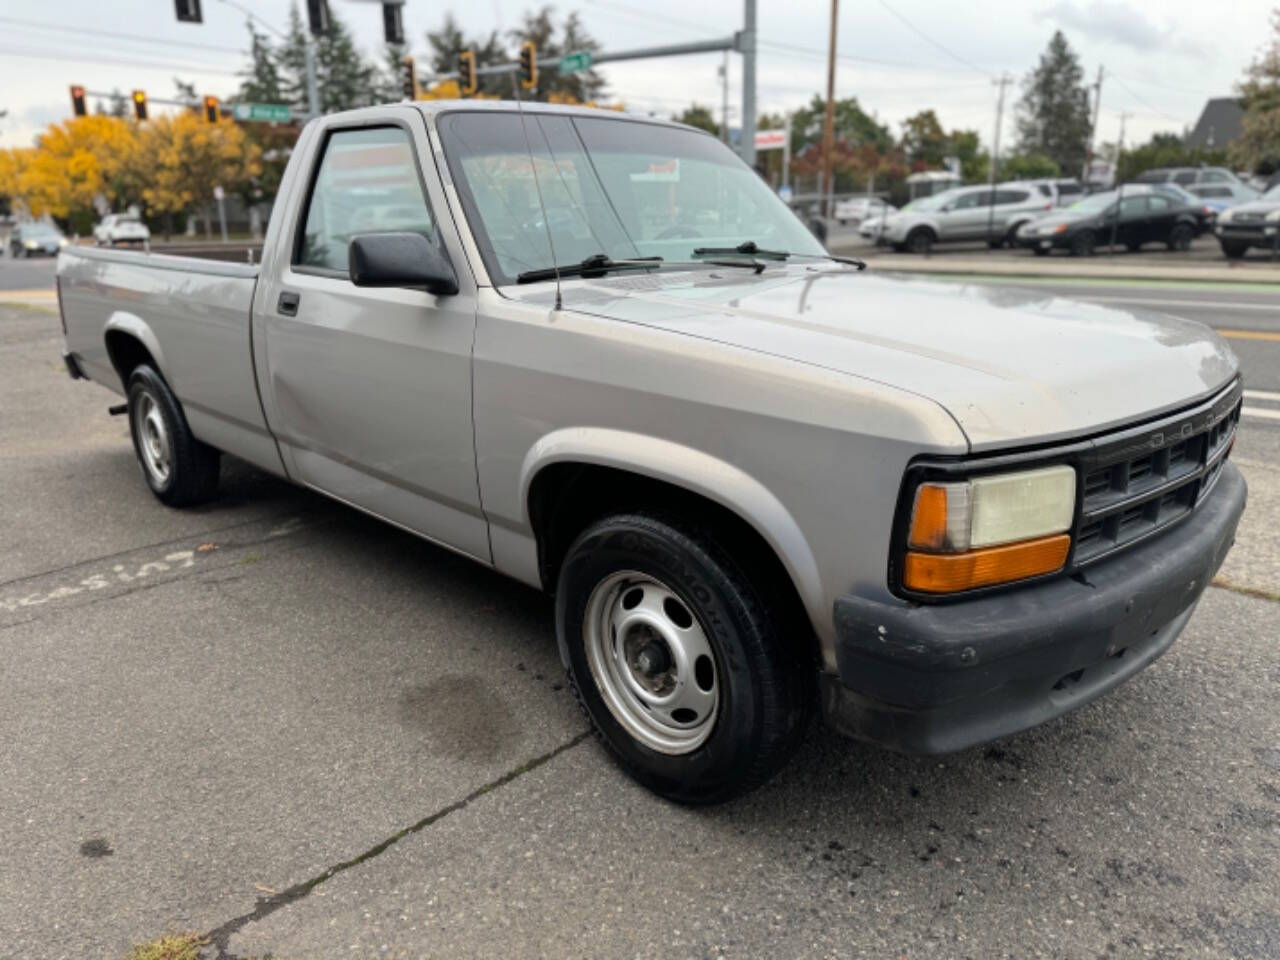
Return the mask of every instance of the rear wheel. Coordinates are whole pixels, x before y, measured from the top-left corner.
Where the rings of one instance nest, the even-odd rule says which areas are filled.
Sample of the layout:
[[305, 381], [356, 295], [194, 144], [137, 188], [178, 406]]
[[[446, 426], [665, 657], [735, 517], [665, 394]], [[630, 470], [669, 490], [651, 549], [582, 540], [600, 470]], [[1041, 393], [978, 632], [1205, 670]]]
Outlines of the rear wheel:
[[1040, 256], [1047, 256], [1050, 252], [1050, 250], [1043, 247], [1037, 246], [1032, 248], [1035, 255]]
[[216, 491], [220, 465], [220, 452], [199, 441], [191, 432], [179, 403], [157, 371], [146, 363], [133, 369], [128, 382], [128, 408], [131, 434], [136, 455], [145, 480], [157, 498], [171, 506], [193, 505], [211, 498]]
[[1236, 242], [1220, 240], [1220, 244], [1223, 254], [1230, 259], [1238, 259], [1244, 257], [1248, 249], [1248, 244]]
[[659, 794], [682, 804], [718, 803], [762, 784], [786, 761], [803, 728], [807, 701], [801, 660], [786, 646], [773, 606], [704, 529], [638, 512], [605, 517], [585, 530], [572, 545], [561, 569], [557, 592], [557, 633], [570, 684], [598, 736], [633, 778]]
[[1086, 230], [1080, 233], [1072, 240], [1071, 247], [1071, 251], [1072, 255], [1086, 257], [1094, 255], [1096, 248], [1096, 237], [1092, 231]]
[[1142, 244], [1138, 242], [1130, 242], [1126, 244], [1126, 248], [1132, 253], [1136, 253], [1141, 250]]
[[1194, 231], [1190, 224], [1176, 224], [1168, 237], [1168, 250], [1183, 252], [1189, 250], [1194, 238]]

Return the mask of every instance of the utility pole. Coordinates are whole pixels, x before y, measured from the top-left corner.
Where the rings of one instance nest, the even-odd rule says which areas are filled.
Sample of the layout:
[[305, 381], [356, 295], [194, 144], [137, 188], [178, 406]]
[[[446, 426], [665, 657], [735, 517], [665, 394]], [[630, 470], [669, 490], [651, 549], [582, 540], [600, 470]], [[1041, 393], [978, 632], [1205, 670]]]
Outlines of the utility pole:
[[739, 38], [739, 47], [742, 58], [743, 81], [742, 118], [742, 139], [740, 155], [747, 164], [754, 168], [756, 159], [755, 143], [756, 117], [756, 0], [744, 0], [744, 27]]
[[1123, 200], [1123, 184], [1120, 180], [1119, 173], [1124, 145], [1125, 127], [1127, 119], [1131, 114], [1123, 111], [1120, 116], [1120, 129], [1116, 152], [1114, 180], [1116, 187], [1116, 199], [1115, 208], [1112, 218], [1111, 231], [1109, 243], [1109, 254], [1114, 254], [1118, 224]]
[[729, 144], [729, 53], [726, 49], [723, 54], [723, 62], [719, 69], [722, 85], [722, 141]]
[[[988, 182], [993, 192], [999, 161], [999, 150], [1003, 118], [1003, 110], [1006, 88], [1013, 82], [1013, 78], [1005, 72], [997, 79], [991, 82], [999, 88], [995, 126], [993, 136], [993, 145], [990, 160]], [[988, 242], [992, 241], [994, 213], [994, 192], [988, 197], [988, 214], [987, 237]]]
[[835, 91], [835, 83], [838, 12], [838, 0], [831, 0], [829, 35], [827, 90], [823, 133], [822, 162], [824, 205], [823, 215], [830, 218], [834, 188], [833, 166]]
[[1097, 79], [1094, 85], [1095, 96], [1094, 101], [1094, 109], [1089, 136], [1089, 140], [1086, 146], [1086, 156], [1081, 179], [1082, 183], [1088, 184], [1090, 168], [1093, 153], [1093, 148], [1100, 112], [1101, 91], [1104, 74], [1104, 67], [1099, 64]]

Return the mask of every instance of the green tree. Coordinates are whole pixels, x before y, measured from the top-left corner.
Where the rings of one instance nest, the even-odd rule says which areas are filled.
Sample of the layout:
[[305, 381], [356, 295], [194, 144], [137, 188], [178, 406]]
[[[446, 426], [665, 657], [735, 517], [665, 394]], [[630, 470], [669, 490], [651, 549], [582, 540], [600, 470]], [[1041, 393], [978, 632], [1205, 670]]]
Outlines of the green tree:
[[1269, 173], [1280, 168], [1280, 8], [1273, 13], [1273, 33], [1270, 44], [1263, 54], [1252, 63], [1238, 88], [1244, 113], [1241, 136], [1231, 144], [1229, 150], [1232, 161], [1240, 167], [1262, 173]]
[[1051, 158], [1042, 154], [1018, 152], [1001, 159], [999, 177], [1004, 180], [1034, 179], [1060, 176], [1061, 169]]
[[[375, 68], [364, 60], [344, 22], [331, 12], [330, 27], [327, 33], [316, 38], [316, 68], [320, 111], [326, 113], [370, 105], [376, 101]], [[296, 4], [291, 7], [288, 35], [277, 53], [277, 63], [281, 78], [281, 89], [286, 101], [305, 111], [307, 107], [306, 51], [307, 31]]]
[[[553, 7], [544, 6], [535, 12], [526, 12], [520, 26], [509, 32], [509, 37], [517, 45], [531, 39], [536, 45], [539, 57], [559, 57], [571, 52], [600, 50], [599, 43], [586, 31], [577, 12], [570, 13], [562, 25], [558, 40]], [[537, 91], [533, 91], [537, 99], [586, 102], [594, 100], [604, 94], [605, 80], [594, 70], [589, 70], [563, 77], [558, 70], [539, 70]]]
[[[443, 24], [439, 30], [427, 33], [426, 37], [430, 51], [430, 71], [436, 74], [457, 72], [459, 53], [467, 48], [476, 53], [476, 66], [480, 67], [510, 62], [510, 58], [495, 33], [490, 33], [487, 39], [465, 38], [452, 13], [446, 13]], [[509, 99], [512, 95], [511, 80], [508, 76], [497, 75], [478, 77], [478, 90], [482, 93], [503, 96]]]
[[720, 126], [715, 118], [711, 108], [699, 104], [695, 102], [678, 115], [673, 115], [672, 120], [704, 130], [716, 136], [720, 136]]
[[1223, 165], [1227, 160], [1227, 151], [1223, 149], [1192, 149], [1187, 146], [1182, 136], [1175, 133], [1155, 133], [1146, 144], [1126, 147], [1119, 159], [1117, 174], [1121, 182], [1128, 180], [1149, 169], [1170, 166]]
[[976, 182], [985, 180], [988, 175], [990, 155], [981, 145], [980, 137], [977, 131], [969, 130], [953, 130], [948, 137], [948, 155], [959, 159], [961, 166], [961, 175], [966, 182]]
[[250, 65], [239, 74], [243, 79], [236, 96], [237, 101], [264, 103], [287, 103], [276, 52], [267, 36], [255, 30], [251, 20], [247, 24], [251, 39]]
[[407, 45], [393, 44], [384, 44], [383, 57], [375, 77], [375, 91], [377, 102], [382, 103], [398, 102], [404, 98], [404, 61], [409, 52]]
[[[835, 102], [834, 119], [834, 139], [856, 146], [870, 145], [883, 153], [894, 148], [894, 139], [888, 127], [880, 123], [861, 109], [856, 98], [847, 98]], [[825, 99], [815, 94], [810, 103], [792, 114], [792, 128], [791, 147], [793, 155], [797, 155], [809, 145], [821, 143], [825, 113]]]
[[902, 125], [903, 129], [901, 144], [903, 150], [912, 167], [917, 170], [938, 169], [942, 167], [944, 159], [949, 153], [950, 143], [933, 109], [927, 109], [919, 112], [903, 121]]
[[1018, 152], [1024, 154], [1041, 154], [1051, 159], [1061, 170], [1076, 172], [1083, 168], [1091, 126], [1088, 92], [1083, 82], [1084, 74], [1078, 58], [1061, 32], [1056, 30], [1036, 68], [1029, 72], [1023, 83], [1023, 95], [1017, 109]]

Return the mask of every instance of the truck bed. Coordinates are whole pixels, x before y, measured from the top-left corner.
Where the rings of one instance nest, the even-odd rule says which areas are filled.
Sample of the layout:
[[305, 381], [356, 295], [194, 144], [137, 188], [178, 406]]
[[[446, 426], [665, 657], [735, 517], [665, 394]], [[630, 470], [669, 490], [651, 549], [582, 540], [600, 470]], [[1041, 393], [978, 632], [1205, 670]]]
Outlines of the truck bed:
[[76, 246], [62, 251], [57, 262], [58, 289], [68, 348], [85, 376], [122, 395], [127, 391], [114, 365], [110, 349], [137, 342], [152, 356], [184, 408], [193, 433], [202, 440], [276, 471], [280, 470], [278, 455], [268, 432], [257, 393], [251, 336], [251, 314], [258, 275], [257, 266], [191, 257]]

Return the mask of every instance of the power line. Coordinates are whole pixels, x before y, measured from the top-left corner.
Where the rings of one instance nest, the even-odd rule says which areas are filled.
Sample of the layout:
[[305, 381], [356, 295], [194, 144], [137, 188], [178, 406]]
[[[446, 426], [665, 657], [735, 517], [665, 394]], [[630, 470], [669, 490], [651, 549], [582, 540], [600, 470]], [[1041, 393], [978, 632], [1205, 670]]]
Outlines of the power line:
[[1185, 125], [1185, 119], [1175, 117], [1170, 114], [1164, 113], [1140, 96], [1135, 93], [1125, 80], [1112, 73], [1110, 78], [1116, 80], [1133, 99], [1156, 114], [1172, 121], [1176, 123]]
[[978, 66], [955, 53], [939, 42], [931, 37], [904, 16], [897, 11], [885, 0], [878, 0], [880, 6], [924, 40], [954, 60], [977, 72], [992, 76], [991, 71]]
[[0, 17], [0, 22], [17, 26], [60, 33], [78, 33], [96, 37], [106, 37], [144, 43], [160, 44], [169, 47], [183, 47], [211, 51], [232, 53], [240, 55], [249, 55], [250, 51], [238, 48], [142, 36], [135, 34], [44, 23], [9, 17]]
[[128, 59], [109, 58], [95, 55], [72, 55], [49, 51], [33, 50], [29, 48], [16, 48], [0, 45], [0, 52], [22, 59], [60, 60], [81, 63], [87, 62], [129, 66], [151, 69], [233, 77], [240, 77], [237, 72], [199, 67], [192, 64], [178, 64]]

